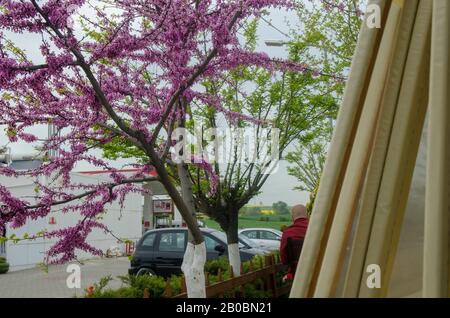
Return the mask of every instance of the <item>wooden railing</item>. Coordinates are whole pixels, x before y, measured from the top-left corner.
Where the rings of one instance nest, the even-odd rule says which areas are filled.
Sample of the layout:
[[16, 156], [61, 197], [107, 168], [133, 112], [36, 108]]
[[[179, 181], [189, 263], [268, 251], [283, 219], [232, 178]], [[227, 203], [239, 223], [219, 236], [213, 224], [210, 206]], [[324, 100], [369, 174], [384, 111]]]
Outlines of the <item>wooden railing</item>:
[[[243, 285], [255, 282], [257, 279], [262, 279], [263, 284], [259, 287], [263, 290], [270, 293], [271, 297], [276, 298], [286, 295], [290, 292], [291, 284], [287, 283], [282, 286], [277, 286], [276, 274], [287, 269], [287, 267], [279, 262], [279, 256], [270, 255], [265, 257], [263, 264], [255, 264], [251, 262], [248, 270], [245, 274], [241, 265], [241, 275], [238, 277], [233, 277], [233, 272], [230, 265], [230, 270], [231, 277], [228, 279], [224, 279], [222, 273], [219, 268], [218, 277], [218, 282], [210, 284], [208, 274], [205, 274], [206, 294], [206, 298], [219, 298], [224, 297], [225, 294], [230, 295], [231, 292], [233, 297], [242, 298], [246, 297]], [[183, 277], [182, 286], [182, 293], [177, 295], [173, 295], [169, 279], [167, 282], [163, 297], [172, 298], [187, 298], [186, 285]], [[149, 294], [148, 290], [144, 290], [144, 298], [149, 298]], [[259, 265], [259, 269], [254, 270], [255, 265]]]

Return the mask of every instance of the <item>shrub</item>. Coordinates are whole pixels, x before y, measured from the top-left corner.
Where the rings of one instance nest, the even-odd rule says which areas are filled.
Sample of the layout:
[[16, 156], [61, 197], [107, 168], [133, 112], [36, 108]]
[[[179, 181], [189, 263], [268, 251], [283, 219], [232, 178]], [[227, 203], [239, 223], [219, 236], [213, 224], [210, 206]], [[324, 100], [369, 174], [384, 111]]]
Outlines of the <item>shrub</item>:
[[223, 273], [229, 270], [230, 265], [227, 256], [223, 256], [216, 259], [206, 262], [205, 267], [205, 272], [209, 273], [211, 275], [218, 275], [219, 269], [221, 269], [222, 273]]
[[3, 262], [4, 263], [0, 263], [0, 274], [3, 274], [8, 272], [9, 270], [9, 263]]
[[0, 257], [0, 274], [3, 274], [8, 272], [9, 270], [9, 264], [6, 260], [6, 258], [2, 257]]
[[163, 277], [151, 275], [144, 275], [136, 276], [132, 275], [123, 276], [119, 277], [125, 285], [134, 290], [133, 294], [137, 297], [142, 298], [144, 295], [144, 291], [146, 288], [149, 290], [149, 294], [151, 298], [157, 298], [162, 297], [166, 284], [166, 282]]
[[[118, 289], [114, 290], [107, 288], [108, 283], [112, 280], [111, 276], [104, 277], [97, 283], [93, 285], [92, 291], [88, 297], [99, 298], [144, 298], [144, 289], [148, 289], [150, 298], [159, 298], [163, 297], [167, 282], [163, 277], [151, 275], [134, 276], [134, 275], [118, 276], [122, 283], [122, 287]], [[219, 282], [219, 269], [223, 280], [229, 279], [231, 276], [229, 260], [225, 256], [209, 261], [205, 265], [205, 270], [208, 274], [209, 283], [212, 284]], [[244, 285], [242, 289], [239, 287], [224, 293], [223, 297], [226, 298], [234, 297], [235, 293], [238, 295], [243, 291], [243, 297], [248, 298], [264, 298], [271, 297], [270, 291], [264, 291], [264, 282], [261, 278], [251, 283]], [[251, 266], [255, 270], [262, 268], [264, 265], [264, 256], [255, 256], [251, 262], [242, 262], [244, 272], [248, 272]], [[182, 282], [183, 278], [180, 276], [171, 276], [169, 282], [173, 296], [182, 292]], [[281, 272], [276, 274], [276, 279], [278, 286], [282, 286], [282, 277], [286, 274]]]

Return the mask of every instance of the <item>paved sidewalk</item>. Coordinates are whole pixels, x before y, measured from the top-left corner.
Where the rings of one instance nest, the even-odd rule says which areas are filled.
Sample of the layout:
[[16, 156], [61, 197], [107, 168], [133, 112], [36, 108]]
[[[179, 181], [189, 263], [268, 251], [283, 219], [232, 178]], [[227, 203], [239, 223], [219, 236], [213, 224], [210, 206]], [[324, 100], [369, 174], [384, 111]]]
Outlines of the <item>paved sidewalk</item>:
[[120, 287], [121, 283], [116, 277], [120, 275], [126, 275], [129, 264], [129, 260], [125, 257], [120, 258], [100, 259], [96, 259], [84, 261], [84, 265], [81, 265], [81, 289], [69, 289], [66, 284], [67, 277], [71, 274], [66, 272], [67, 265], [56, 265], [49, 268], [48, 274], [40, 269], [36, 268], [18, 271], [0, 275], [0, 298], [10, 298], [14, 297], [21, 298], [68, 298], [76, 296], [81, 297], [84, 295], [84, 289], [108, 275], [116, 279], [109, 284], [112, 288]]

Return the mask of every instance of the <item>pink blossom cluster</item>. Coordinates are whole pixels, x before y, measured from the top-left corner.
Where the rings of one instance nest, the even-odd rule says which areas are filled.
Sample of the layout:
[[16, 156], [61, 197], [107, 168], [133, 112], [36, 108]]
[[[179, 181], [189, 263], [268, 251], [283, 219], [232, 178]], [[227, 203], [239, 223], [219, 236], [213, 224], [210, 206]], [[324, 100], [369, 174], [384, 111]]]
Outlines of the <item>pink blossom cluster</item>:
[[209, 180], [209, 195], [214, 195], [218, 189], [219, 181], [220, 183], [220, 178], [218, 174], [216, 172], [213, 165], [205, 158], [204, 157], [192, 156], [191, 158], [191, 162], [196, 166], [200, 168], [204, 171], [206, 175]]
[[[57, 185], [36, 184], [39, 192], [33, 200], [14, 197], [4, 185], [0, 186], [0, 227], [9, 224], [17, 228], [29, 220], [46, 217], [55, 205], [65, 213], [78, 213], [80, 221], [76, 226], [45, 234], [59, 240], [48, 253], [48, 262], [63, 262], [74, 258], [77, 248], [96, 254], [102, 252], [85, 243], [88, 235], [95, 227], [108, 231], [96, 218], [110, 202], [117, 200], [122, 203], [129, 192], [143, 191], [140, 184], [148, 179], [150, 166], [156, 161], [159, 175], [165, 163], [165, 142], [164, 134], [175, 122], [186, 117], [183, 101], [188, 103], [196, 99], [215, 108], [229, 117], [251, 121], [252, 117], [224, 110], [216, 96], [208, 94], [198, 88], [203, 80], [220, 78], [238, 66], [254, 66], [266, 68], [274, 72], [282, 69], [303, 72], [310, 71], [308, 67], [279, 60], [271, 60], [264, 54], [247, 51], [238, 40], [238, 32], [247, 20], [258, 16], [268, 8], [293, 9], [292, 0], [207, 0], [197, 1], [175, 0], [105, 0], [101, 2], [115, 8], [114, 16], [99, 8], [95, 10], [96, 19], [83, 18], [86, 30], [75, 30], [72, 22], [74, 7], [85, 7], [85, 0], [0, 0], [0, 118], [0, 124], [6, 126], [9, 140], [35, 144], [39, 139], [27, 130], [39, 124], [52, 124], [59, 133], [41, 143], [42, 153], [58, 152], [58, 156], [48, 156], [40, 167], [27, 171], [15, 171], [6, 167], [0, 167], [0, 174], [11, 177], [26, 176], [35, 177], [46, 176], [60, 180]], [[103, 160], [90, 154], [90, 149], [109, 143], [115, 137], [120, 137], [138, 147], [149, 156], [148, 164], [135, 166], [138, 172], [130, 178], [114, 170]], [[75, 184], [70, 176], [74, 166], [81, 161], [86, 161], [96, 167], [109, 171], [110, 181], [97, 184]], [[42, 64], [37, 64], [13, 47], [17, 34], [32, 33], [42, 40], [35, 46], [41, 54]], [[218, 177], [208, 163], [203, 162], [199, 165], [209, 176], [211, 192], [217, 191]]]

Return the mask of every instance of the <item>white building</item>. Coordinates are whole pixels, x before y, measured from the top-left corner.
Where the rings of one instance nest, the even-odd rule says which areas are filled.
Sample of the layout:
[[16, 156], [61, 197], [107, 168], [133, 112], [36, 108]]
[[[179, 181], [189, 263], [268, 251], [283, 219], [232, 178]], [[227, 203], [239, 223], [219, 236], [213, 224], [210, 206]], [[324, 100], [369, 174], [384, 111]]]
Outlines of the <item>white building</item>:
[[[143, 232], [154, 227], [158, 222], [158, 215], [153, 216], [153, 199], [152, 195], [143, 196], [135, 193], [127, 194], [123, 210], [117, 201], [105, 206], [106, 213], [102, 215], [101, 222], [111, 230], [117, 238], [136, 241], [140, 238]], [[10, 270], [14, 271], [34, 267], [43, 261], [45, 253], [57, 240], [37, 239], [35, 240], [25, 240], [15, 243], [9, 240], [0, 247], [0, 254], [5, 255], [10, 265]], [[16, 229], [6, 227], [6, 235], [16, 234], [17, 237], [23, 237], [26, 233], [31, 236], [45, 229], [52, 231], [74, 225], [80, 218], [80, 214], [71, 212], [63, 214], [59, 207], [55, 207], [47, 217], [28, 221], [23, 227]], [[36, 195], [34, 183], [35, 179], [28, 177], [12, 178], [0, 176], [0, 184], [5, 186], [17, 197], [31, 198]], [[105, 253], [110, 249], [117, 247], [125, 253], [125, 243], [119, 241], [110, 234], [105, 233], [101, 230], [95, 229], [88, 237], [87, 242], [93, 246], [100, 249]], [[83, 172], [73, 172], [71, 176], [74, 183], [93, 184], [108, 181], [109, 177], [108, 171], [87, 171]], [[16, 169], [28, 169], [32, 166], [41, 164], [39, 160], [18, 160], [12, 162], [11, 166]], [[153, 182], [145, 186], [151, 189], [153, 195], [157, 195], [159, 199], [167, 198], [165, 190], [159, 182]], [[80, 259], [93, 258], [91, 254], [78, 251], [76, 256]], [[169, 215], [173, 220], [173, 207], [171, 215], [160, 213], [159, 215], [165, 218]], [[131, 174], [134, 170], [121, 170], [122, 173]], [[40, 182], [46, 185], [45, 177], [40, 177]], [[180, 218], [176, 212], [176, 219]]]

